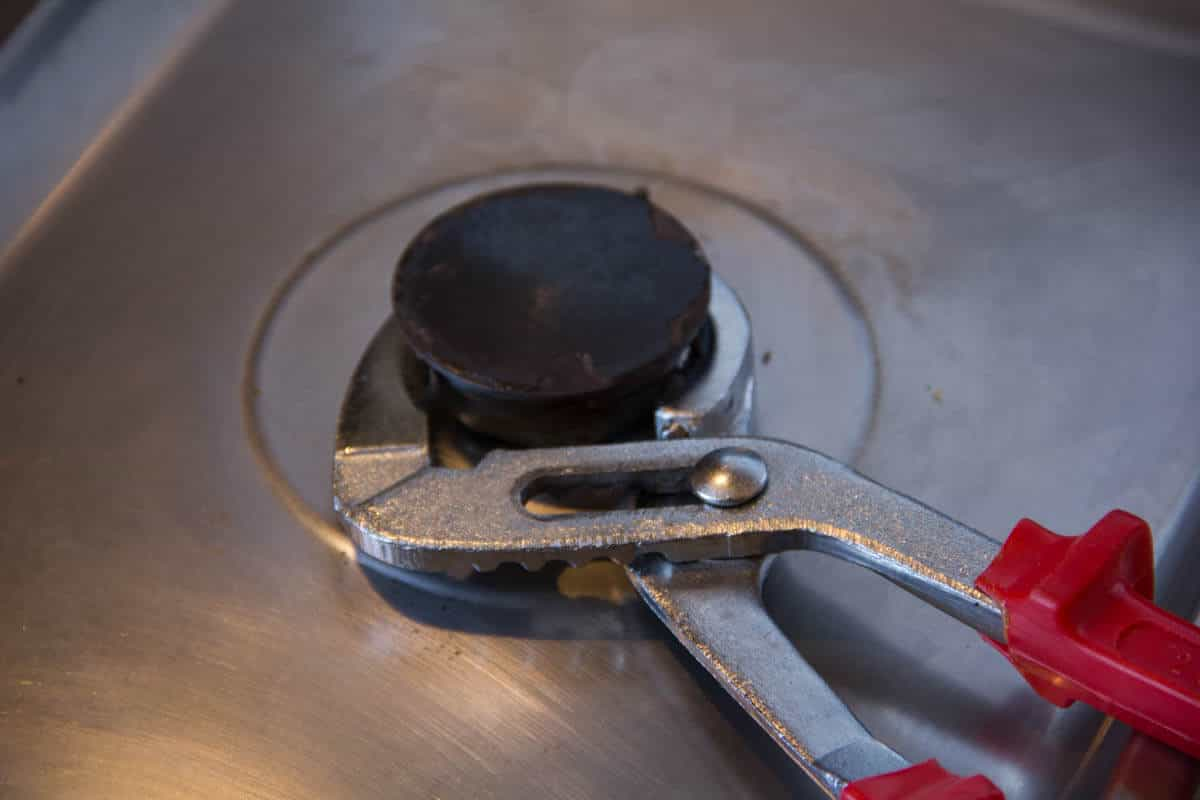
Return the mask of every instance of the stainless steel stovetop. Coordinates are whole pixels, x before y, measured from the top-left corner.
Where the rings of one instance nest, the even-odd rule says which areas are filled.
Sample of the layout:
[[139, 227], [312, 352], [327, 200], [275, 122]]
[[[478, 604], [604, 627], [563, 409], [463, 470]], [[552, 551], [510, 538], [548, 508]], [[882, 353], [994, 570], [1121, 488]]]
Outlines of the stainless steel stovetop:
[[[1116, 505], [1143, 515], [1155, 529], [1161, 601], [1191, 615], [1197, 604], [1200, 342], [1200, 160], [1200, 18], [1180, 4], [969, 2], [704, 4], [259, 2], [43, 3], [0, 50], [0, 405], [7, 423], [0, 462], [0, 797], [807, 797], [808, 782], [634, 598], [619, 572], [602, 566], [534, 576], [506, 571], [466, 581], [383, 577], [363, 569], [332, 521], [328, 470], [338, 406], [357, 357], [389, 311], [386, 285], [400, 247], [433, 213], [482, 190], [555, 177], [643, 187], [690, 226], [749, 309], [757, 342], [758, 430], [824, 450], [998, 538], [1025, 514], [1063, 532], [1078, 532]], [[781, 627], [878, 736], [911, 760], [934, 757], [959, 773], [985, 772], [1012, 798], [1101, 797], [1128, 735], [1084, 707], [1058, 713], [1038, 699], [978, 637], [873, 576], [815, 555], [794, 555], [774, 570], [765, 597]]]

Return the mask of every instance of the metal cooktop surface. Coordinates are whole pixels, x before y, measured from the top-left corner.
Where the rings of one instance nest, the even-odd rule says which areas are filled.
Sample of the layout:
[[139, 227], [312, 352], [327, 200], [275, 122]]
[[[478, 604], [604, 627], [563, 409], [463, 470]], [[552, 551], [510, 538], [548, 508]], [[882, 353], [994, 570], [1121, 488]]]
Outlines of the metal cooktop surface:
[[[481, 191], [555, 179], [643, 189], [686, 224], [750, 311], [758, 353], [757, 430], [823, 450], [1001, 540], [1022, 515], [1064, 532], [1081, 532], [1113, 506], [1139, 513], [1155, 528], [1161, 602], [1194, 614], [1200, 436], [1200, 301], [1199, 20], [1178, 4], [925, 2], [744, 3], [197, 2], [42, 3], [0, 50], [0, 406], [6, 425], [0, 460], [0, 795], [7, 797], [805, 797], [815, 790], [640, 603], [618, 570], [598, 566], [534, 575], [508, 570], [463, 581], [371, 573], [333, 522], [328, 474], [338, 406], [358, 355], [389, 313], [388, 280], [407, 239], [436, 214]], [[912, 761], [934, 756], [956, 773], [985, 773], [1012, 798], [1100, 797], [1128, 735], [1092, 710], [1050, 708], [977, 636], [874, 576], [811, 553], [781, 558], [764, 592], [776, 621], [875, 734]]]

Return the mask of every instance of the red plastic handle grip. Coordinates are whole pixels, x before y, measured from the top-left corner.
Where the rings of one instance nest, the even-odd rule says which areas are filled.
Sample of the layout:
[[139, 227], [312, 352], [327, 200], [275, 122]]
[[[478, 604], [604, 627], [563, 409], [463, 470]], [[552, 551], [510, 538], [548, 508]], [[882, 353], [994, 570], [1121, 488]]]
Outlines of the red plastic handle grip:
[[1003, 800], [1003, 794], [987, 778], [980, 775], [964, 778], [953, 775], [940, 766], [936, 760], [929, 760], [904, 769], [852, 782], [841, 793], [840, 800]]
[[1153, 604], [1153, 563], [1151, 531], [1143, 520], [1126, 512], [1113, 510], [1081, 537], [1061, 537], [1029, 520], [1020, 521], [989, 568], [976, 580], [976, 586], [998, 602], [1005, 613], [1006, 645], [987, 639], [1005, 654], [1041, 696], [1061, 707], [1079, 699], [1193, 756], [1200, 757], [1200, 629]]

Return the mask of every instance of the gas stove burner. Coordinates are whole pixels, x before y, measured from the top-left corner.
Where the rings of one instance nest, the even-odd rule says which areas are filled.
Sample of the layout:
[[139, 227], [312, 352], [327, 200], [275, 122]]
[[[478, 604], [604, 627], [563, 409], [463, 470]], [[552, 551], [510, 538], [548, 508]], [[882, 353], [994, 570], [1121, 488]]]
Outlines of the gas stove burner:
[[[446, 550], [435, 530], [423, 531], [411, 543], [376, 526], [372, 510], [391, 493], [384, 491], [428, 471], [475, 473], [488, 457], [501, 458], [505, 446], [571, 449], [600, 442], [638, 442], [749, 433], [754, 395], [754, 359], [749, 317], [734, 293], [709, 267], [693, 237], [676, 219], [652, 204], [646, 194], [580, 185], [534, 185], [484, 195], [442, 214], [418, 233], [402, 255], [394, 281], [395, 310], [361, 358], [342, 408], [335, 455], [334, 499], [341, 521], [365, 555], [394, 567], [440, 571], [459, 578], [514, 562], [532, 570], [559, 560], [555, 548], [514, 556], [485, 552], [465, 558], [453, 548]], [[559, 499], [599, 487], [552, 487], [547, 495]], [[621, 486], [600, 487], [602, 496], [630, 497]], [[448, 495], [440, 488], [427, 507], [441, 509]]]
[[672, 215], [655, 205], [645, 192], [628, 193], [605, 187], [574, 184], [542, 184], [489, 193], [451, 209], [432, 221], [414, 238], [399, 261], [392, 287], [396, 320], [410, 348], [436, 375], [436, 402], [472, 430], [514, 444], [538, 446], [600, 442], [638, 431], [649, 435], [653, 409], [663, 398], [680, 392], [711, 355], [710, 267], [695, 237]]

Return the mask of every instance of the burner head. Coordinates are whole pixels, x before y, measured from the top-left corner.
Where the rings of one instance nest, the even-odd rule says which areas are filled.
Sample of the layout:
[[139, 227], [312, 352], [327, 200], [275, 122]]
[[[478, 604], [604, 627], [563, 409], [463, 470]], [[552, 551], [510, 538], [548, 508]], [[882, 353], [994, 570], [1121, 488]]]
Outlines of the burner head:
[[444, 380], [437, 398], [471, 428], [512, 442], [541, 445], [602, 440], [646, 420], [683, 363], [706, 321], [710, 294], [710, 269], [695, 239], [675, 218], [653, 204], [646, 195], [584, 185], [538, 185], [484, 195], [442, 214], [417, 235], [398, 262], [393, 289], [394, 308], [401, 330], [416, 355]]

